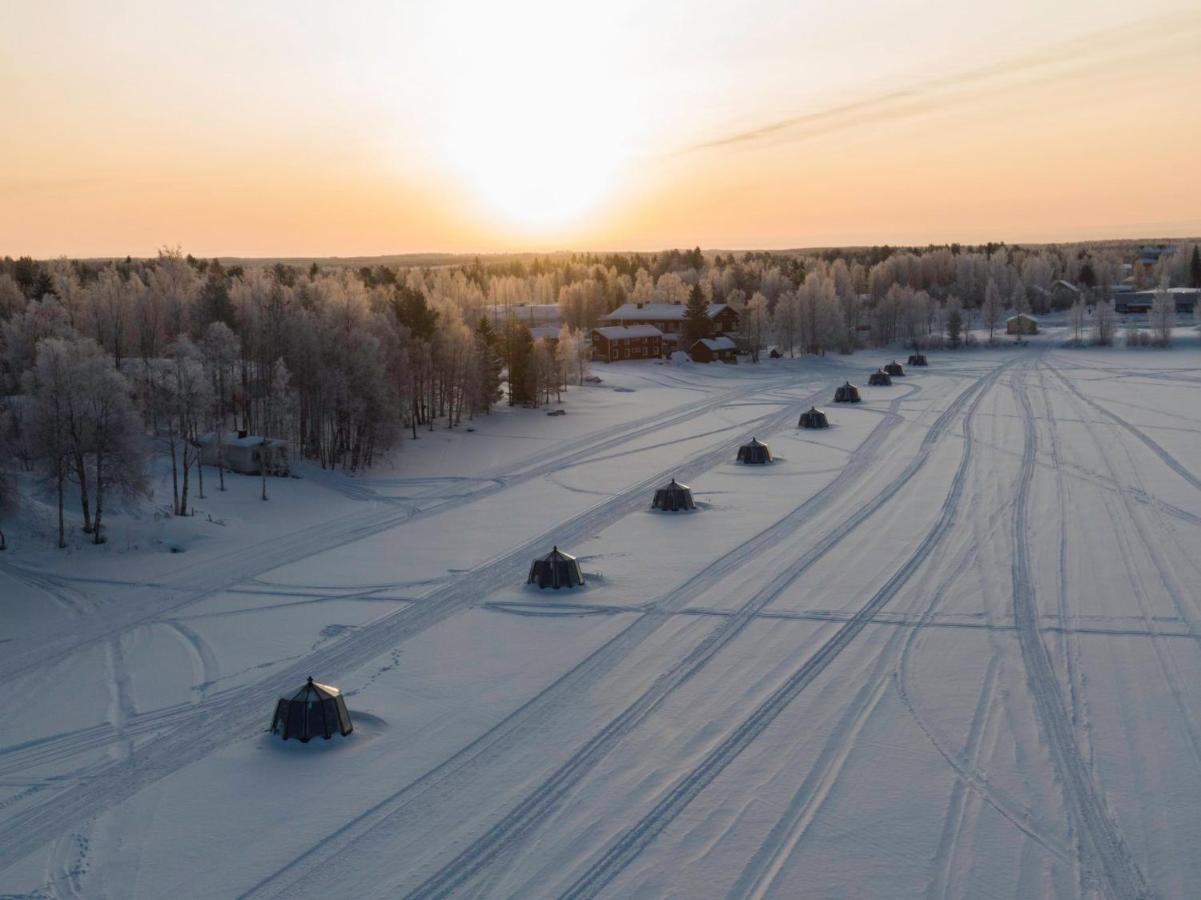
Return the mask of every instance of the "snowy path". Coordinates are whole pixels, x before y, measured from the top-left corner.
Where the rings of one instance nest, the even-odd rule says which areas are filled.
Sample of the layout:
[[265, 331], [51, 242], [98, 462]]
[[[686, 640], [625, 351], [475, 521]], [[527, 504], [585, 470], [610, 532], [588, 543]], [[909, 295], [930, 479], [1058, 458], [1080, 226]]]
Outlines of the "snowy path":
[[[612, 379], [635, 392], [588, 395], [611, 420], [510, 418], [491, 425], [535, 449], [470, 466], [354, 480], [344, 514], [143, 579], [45, 569], [7, 560], [3, 575], [48, 599], [46, 622], [0, 663], [0, 673], [22, 685], [56, 684], [52, 706], [77, 688], [97, 703], [0, 744], [0, 894], [66, 896], [615, 896], [1186, 896], [1201, 877], [1193, 847], [1201, 791], [1201, 430], [1192, 425], [1201, 386], [1180, 354], [1157, 356], [1153, 368], [1112, 366], [1116, 351], [1067, 352], [1034, 341], [1028, 349], [933, 355], [931, 369], [866, 392], [862, 407], [832, 407], [829, 432], [796, 432], [796, 416], [864, 362], [734, 369], [613, 368]], [[360, 724], [351, 740], [292, 748], [259, 737], [276, 695], [313, 671], [344, 685]], [[563, 598], [521, 588], [529, 558], [556, 541], [580, 554], [590, 585]], [[671, 475], [691, 482], [703, 509], [678, 518], [645, 511], [651, 489]], [[732, 465], [733, 447], [753, 435], [770, 440], [780, 462], [761, 471]], [[293, 810], [289, 785], [328, 776], [331, 793], [311, 809]], [[639, 409], [637, 390], [654, 391], [654, 412]], [[201, 833], [204, 854], [179, 853]], [[454, 553], [460, 531], [472, 553]]]

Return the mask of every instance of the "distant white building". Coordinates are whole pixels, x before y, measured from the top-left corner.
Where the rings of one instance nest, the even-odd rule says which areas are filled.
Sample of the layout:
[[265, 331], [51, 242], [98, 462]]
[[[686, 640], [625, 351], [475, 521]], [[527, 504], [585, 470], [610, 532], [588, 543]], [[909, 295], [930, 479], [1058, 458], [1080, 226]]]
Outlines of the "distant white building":
[[243, 431], [235, 434], [222, 435], [219, 442], [217, 433], [205, 434], [197, 440], [200, 450], [202, 463], [215, 466], [223, 463], [226, 468], [235, 472], [251, 475], [262, 475], [265, 467], [266, 475], [285, 476], [289, 474], [289, 443], [280, 439], [253, 435]]

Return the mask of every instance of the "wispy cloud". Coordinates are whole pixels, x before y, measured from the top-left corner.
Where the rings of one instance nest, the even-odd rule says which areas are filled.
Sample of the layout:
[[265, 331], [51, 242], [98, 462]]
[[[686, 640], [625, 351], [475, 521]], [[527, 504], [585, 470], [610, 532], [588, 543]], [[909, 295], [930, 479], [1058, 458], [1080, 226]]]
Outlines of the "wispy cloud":
[[1183, 11], [1083, 35], [973, 69], [960, 70], [862, 98], [801, 113], [692, 144], [676, 152], [684, 153], [773, 140], [806, 140], [859, 125], [915, 117], [969, 101], [983, 94], [1077, 77], [1081, 72], [1101, 67], [1114, 68], [1197, 53], [1197, 41], [1201, 34], [1201, 12]]

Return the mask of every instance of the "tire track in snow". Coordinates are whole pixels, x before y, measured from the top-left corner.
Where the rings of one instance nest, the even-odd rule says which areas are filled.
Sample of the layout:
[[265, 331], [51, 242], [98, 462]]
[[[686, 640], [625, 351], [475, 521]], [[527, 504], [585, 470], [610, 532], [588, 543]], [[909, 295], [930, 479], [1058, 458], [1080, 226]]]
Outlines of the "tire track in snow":
[[[113, 616], [105, 615], [94, 627], [74, 630], [66, 641], [56, 646], [45, 645], [20, 653], [9, 653], [0, 658], [0, 681], [60, 662], [80, 651], [104, 643], [134, 628], [151, 623], [224, 589], [293, 562], [373, 536], [404, 523], [455, 509], [537, 478], [591, 454], [675, 425], [738, 397], [765, 388], [764, 384], [752, 383], [669, 412], [666, 417], [651, 415], [635, 420], [635, 424], [590, 445], [582, 438], [569, 444], [566, 454], [560, 446], [525, 460], [526, 467], [488, 488], [453, 498], [422, 510], [397, 509], [395, 504], [383, 503], [384, 509], [352, 513], [308, 526], [290, 534], [177, 568], [161, 591], [179, 591], [164, 602], [156, 599], [125, 615], [122, 621], [112, 621]], [[52, 576], [23, 570], [22, 577], [48, 578]], [[120, 618], [126, 607], [119, 606], [112, 610]], [[531, 458], [549, 460], [530, 467]], [[787, 383], [782, 378], [769, 383]]]
[[195, 661], [194, 672], [197, 679], [193, 685], [193, 690], [203, 693], [220, 678], [220, 665], [210, 644], [192, 629], [177, 620], [168, 620], [161, 623], [179, 638]]
[[[1115, 498], [1121, 501], [1121, 510], [1116, 509], [1114, 496], [1107, 493], [1102, 498], [1113, 525], [1118, 553], [1121, 559], [1131, 594], [1136, 600], [1140, 614], [1148, 629], [1150, 642], [1163, 678], [1176, 706], [1178, 720], [1182, 725], [1195, 762], [1201, 767], [1201, 733], [1181, 683], [1184, 679], [1164, 642], [1154, 626], [1155, 617], [1130, 544], [1125, 538], [1129, 533], [1136, 535], [1150, 567], [1189, 633], [1195, 637], [1197, 633], [1196, 614], [1184, 599], [1183, 589], [1176, 584], [1169, 565], [1148, 533], [1127, 491], [1120, 488]], [[1083, 417], [1082, 423], [1095, 443], [1111, 478], [1116, 482], [1119, 477], [1119, 468], [1112, 460], [1108, 442], [1098, 436], [1092, 424]], [[1125, 469], [1133, 479], [1139, 479], [1137, 465], [1128, 457], [1130, 465]], [[1120, 513], [1124, 512], [1126, 527], [1119, 523]]]
[[[894, 667], [891, 657], [901, 636], [891, 636], [877, 657], [875, 683], [870, 678], [857, 692], [855, 701], [844, 714], [841, 722], [786, 811], [740, 875], [730, 893], [731, 897], [760, 898], [768, 893], [823, 804], [849, 757], [856, 737], [877, 705], [890, 681], [886, 669], [893, 667], [893, 680], [906, 663], [911, 649], [923, 627], [929, 624], [949, 587], [957, 578], [973, 551], [971, 547], [949, 567], [953, 574], [942, 582], [904, 639]], [[973, 457], [972, 420], [986, 392], [982, 390], [973, 399], [963, 420], [964, 449], [944, 507], [944, 516], [932, 527], [938, 542], [948, 533], [956, 518], [962, 492]], [[993, 519], [999, 519], [1003, 511], [997, 511]], [[897, 685], [903, 695], [903, 679]]]
[[[774, 583], [778, 585], [744, 606], [606, 727], [532, 795], [463, 852], [472, 858], [469, 866], [451, 864], [433, 876], [439, 886], [428, 884], [436, 896], [457, 890], [518, 843], [558, 801], [564, 791], [590, 771], [620, 738], [654, 710], [669, 692], [685, 682], [754, 617], [754, 613], [837, 542], [831, 539], [819, 553], [812, 554]], [[784, 538], [820, 508], [824, 508], [858, 478], [859, 472], [870, 464], [888, 429], [902, 420], [894, 412], [886, 415], [856, 452], [850, 466], [836, 480], [784, 518], [722, 558], [648, 608], [661, 611], [679, 606]], [[395, 815], [424, 788], [421, 783], [432, 776], [435, 784], [448, 779], [464, 765], [474, 764], [482, 751], [474, 749], [482, 742], [495, 743], [493, 735], [520, 737], [529, 726], [523, 721], [526, 710], [551, 692], [561, 692], [572, 679], [585, 686], [599, 677], [592, 665], [599, 659], [608, 670], [660, 625], [650, 617], [642, 617], [586, 661], [462, 752], [467, 757], [460, 763], [457, 755], [388, 801], [389, 811], [370, 810], [369, 817], [378, 823], [382, 816]], [[838, 534], [848, 533], [898, 490], [923, 463], [933, 444], [980, 385], [979, 381], [966, 388], [938, 418], [923, 441], [921, 451], [904, 473], [842, 526]], [[289, 885], [305, 881], [305, 872], [318, 867], [357, 837], [338, 834], [327, 840], [300, 859], [303, 871], [285, 885], [277, 884], [288, 875], [288, 867], [255, 886], [246, 896], [285, 895]], [[351, 823], [359, 834], [368, 833], [379, 824]], [[613, 658], [616, 642], [636, 642]], [[813, 396], [801, 399], [801, 408], [813, 402]], [[782, 423], [794, 418], [790, 412], [783, 414]]]
[[[897, 478], [829, 532], [813, 548], [779, 574], [674, 667], [576, 753], [540, 787], [459, 856], [410, 894], [413, 898], [444, 896], [455, 890], [492, 862], [497, 856], [539, 824], [544, 816], [627, 734], [660, 705], [667, 695], [691, 678], [760, 611], [807, 570], [886, 503], [924, 465], [935, 443], [971, 396], [991, 380], [988, 376], [963, 391], [931, 427], [914, 458]], [[853, 622], [842, 626], [841, 632], [855, 627]]]
[[[251, 889], [247, 896], [276, 895], [277, 881], [288, 875], [290, 884], [305, 880], [308, 869], [324, 865], [325, 861], [399, 813], [425, 793], [453, 780], [459, 773], [521, 741], [536, 722], [569, 702], [572, 695], [596, 683], [660, 628], [666, 614], [680, 610], [699, 593], [788, 537], [796, 528], [840, 498], [872, 464], [890, 431], [904, 420], [894, 414], [884, 416], [855, 451], [849, 464], [834, 480], [770, 526], [739, 545], [665, 595], [641, 608], [626, 608], [622, 611], [641, 617], [592, 653], [589, 657], [455, 755], [324, 840], [311, 851]], [[801, 407], [812, 400], [812, 396], [801, 401]], [[301, 866], [302, 874], [291, 871]], [[319, 851], [320, 860], [311, 858]]]
[[1013, 386], [1014, 392], [1026, 417], [1025, 437], [1021, 469], [1018, 477], [1013, 535], [1013, 606], [1019, 644], [1036, 713], [1067, 804], [1077, 828], [1085, 855], [1085, 864], [1099, 880], [1107, 893], [1114, 898], [1140, 898], [1152, 896], [1143, 877], [1095, 788], [1075, 737], [1050, 657], [1039, 633], [1036, 593], [1030, 567], [1029, 528], [1029, 492], [1036, 466], [1037, 440], [1034, 415], [1023, 379]]
[[1081, 391], [1065, 376], [1053, 366], [1046, 367], [1079, 399], [1130, 433], [1155, 453], [1165, 464], [1201, 492], [1201, 480], [1185, 467], [1170, 453], [1157, 442], [1138, 427], [1092, 400]]
[[[1089, 724], [1081, 670], [1079, 642], [1077, 636], [1069, 631], [1070, 612], [1068, 605], [1068, 512], [1072, 494], [1061, 470], [1064, 463], [1059, 434], [1046, 381], [1040, 369], [1039, 387], [1042, 394], [1048, 425], [1051, 464], [1056, 476], [1056, 507], [1059, 513], [1059, 524], [1057, 544], [1058, 580], [1056, 602], [1061, 631], [1061, 650], [1065, 663], [1072, 722], [1077, 731], [1086, 761], [1091, 765], [1092, 755], [1091, 730]], [[1121, 485], [1115, 482], [1115, 489], [1122, 490]]]
[[[917, 571], [949, 530], [962, 492], [966, 468], [961, 461], [968, 456], [965, 442], [965, 451], [936, 521], [910, 557], [851, 619], [841, 627], [723, 740], [710, 750], [698, 766], [678, 781], [643, 818], [620, 836], [561, 896], [573, 900], [595, 896], [655, 839], [705, 787], [712, 783], [725, 768], [770, 725], [781, 712], [852, 642], [878, 611], [892, 599]], [[938, 436], [932, 428], [911, 470], [896, 480], [897, 487], [907, 483], [925, 461]], [[1009, 364], [1005, 364], [977, 383], [975, 394], [978, 399]], [[835, 544], [846, 535], [838, 535]]]
[[[770, 433], [790, 425], [798, 409], [830, 390], [828, 385], [790, 408], [749, 421], [743, 436], [696, 453], [671, 469], [659, 472], [563, 524], [471, 570], [422, 598], [424, 602], [386, 615], [307, 655], [259, 682], [245, 686], [238, 693], [199, 707], [194, 716], [182, 721], [173, 730], [126, 760], [116, 761], [109, 771], [52, 797], [42, 805], [22, 811], [0, 826], [0, 871], [78, 822], [106, 809], [145, 786], [218, 748], [224, 742], [210, 735], [252, 730], [283, 689], [305, 678], [316, 665], [333, 674], [353, 668], [472, 605], [480, 598], [510, 583], [525, 572], [530, 556], [555, 539], [566, 543], [582, 540], [644, 505], [649, 491], [672, 473], [689, 478], [731, 459], [734, 446], [755, 433]], [[355, 522], [353, 530], [366, 528], [369, 536], [375, 530]], [[350, 536], [343, 544], [359, 538]], [[277, 563], [259, 569], [275, 568]]]

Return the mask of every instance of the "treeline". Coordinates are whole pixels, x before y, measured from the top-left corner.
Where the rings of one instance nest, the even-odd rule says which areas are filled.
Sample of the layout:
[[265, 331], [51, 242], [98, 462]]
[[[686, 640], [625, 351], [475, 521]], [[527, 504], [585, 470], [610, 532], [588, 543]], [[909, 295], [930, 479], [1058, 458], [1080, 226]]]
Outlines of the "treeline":
[[[401, 437], [441, 425], [452, 428], [502, 402], [534, 405], [551, 401], [570, 381], [583, 382], [589, 351], [585, 336], [604, 314], [627, 301], [689, 304], [688, 334], [703, 328], [705, 304], [727, 303], [740, 313], [740, 342], [755, 360], [771, 344], [784, 354], [842, 352], [900, 341], [925, 346], [967, 343], [978, 325], [992, 337], [1010, 311], [1070, 310], [1077, 337], [1112, 343], [1116, 327], [1110, 292], [1139, 252], [1136, 244], [1024, 247], [989, 244], [975, 247], [875, 248], [797, 252], [704, 253], [698, 248], [649, 254], [589, 253], [457, 263], [430, 267], [230, 265], [164, 249], [156, 258], [103, 261], [0, 259], [0, 454], [0, 515], [13, 500], [13, 466], [40, 472], [60, 498], [77, 491], [82, 527], [98, 540], [109, 493], [142, 490], [146, 443], [171, 461], [174, 513], [189, 512], [201, 434], [241, 430], [289, 440], [294, 452], [330, 467], [353, 469], [368, 466]], [[1170, 338], [1174, 309], [1165, 290], [1172, 286], [1201, 287], [1201, 254], [1192, 243], [1171, 247], [1153, 266], [1133, 270], [1139, 286], [1160, 287], [1148, 334], [1133, 328], [1127, 343], [1164, 343]], [[535, 327], [548, 319], [563, 323], [559, 330]]]
[[0, 455], [0, 510], [15, 497], [13, 469], [39, 472], [59, 499], [59, 544], [65, 544], [67, 498], [77, 496], [81, 528], [100, 542], [105, 504], [112, 491], [143, 491], [147, 449], [170, 459], [173, 513], [187, 515], [196, 489], [203, 491], [199, 438], [215, 432], [218, 442], [238, 430], [289, 440], [294, 452], [335, 468], [367, 467], [405, 432], [416, 438], [421, 428], [453, 427], [502, 403], [538, 405], [558, 396], [568, 382], [586, 377], [585, 342], [570, 328], [538, 341], [520, 320], [496, 315], [484, 301], [466, 303], [463, 272], [412, 270], [370, 276], [346, 268], [298, 270], [288, 266], [231, 268], [164, 250], [156, 259], [108, 262], [5, 260], [0, 264]]

